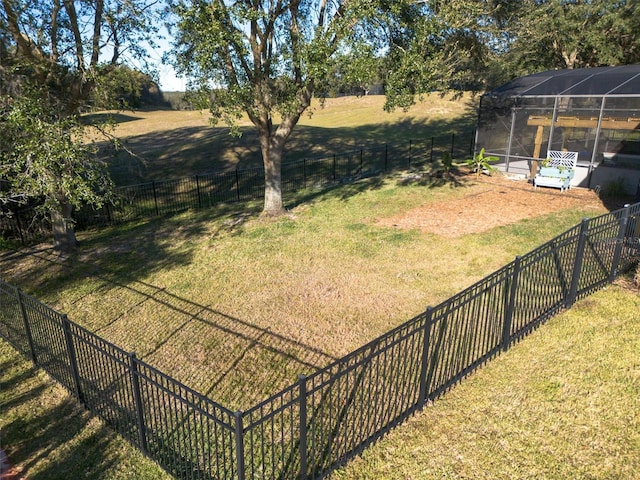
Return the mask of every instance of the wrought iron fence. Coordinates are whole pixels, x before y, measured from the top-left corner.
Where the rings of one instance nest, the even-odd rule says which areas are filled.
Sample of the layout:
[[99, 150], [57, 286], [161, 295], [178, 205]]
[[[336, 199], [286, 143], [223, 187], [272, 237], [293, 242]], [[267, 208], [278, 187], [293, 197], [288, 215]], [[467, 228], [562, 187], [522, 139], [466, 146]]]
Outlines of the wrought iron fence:
[[0, 335], [64, 385], [88, 408], [178, 479], [314, 479], [326, 476], [425, 405], [442, 394], [482, 364], [509, 347], [554, 314], [613, 280], [618, 272], [640, 256], [640, 203], [587, 220], [525, 255], [519, 257], [482, 280], [337, 361], [313, 373], [248, 410], [234, 412], [178, 382], [129, 353], [90, 332], [12, 286], [0, 281]]
[[[115, 192], [115, 202], [97, 210], [88, 206], [73, 213], [77, 229], [84, 229], [89, 227], [111, 225], [181, 212], [190, 209], [208, 208], [235, 202], [261, 200], [264, 195], [264, 168], [247, 168], [221, 172], [217, 172], [176, 179], [157, 181], [117, 188]], [[282, 165], [282, 189], [284, 194], [293, 193], [306, 188], [322, 188], [329, 185], [387, 172], [394, 169], [419, 167], [439, 159], [444, 152], [448, 152], [452, 158], [467, 158], [472, 155], [475, 130], [441, 137], [357, 149], [324, 157], [287, 162]], [[4, 213], [0, 212], [0, 234], [23, 244], [28, 244], [40, 240], [50, 234], [50, 228], [40, 220], [33, 222], [35, 211], [31, 207]]]

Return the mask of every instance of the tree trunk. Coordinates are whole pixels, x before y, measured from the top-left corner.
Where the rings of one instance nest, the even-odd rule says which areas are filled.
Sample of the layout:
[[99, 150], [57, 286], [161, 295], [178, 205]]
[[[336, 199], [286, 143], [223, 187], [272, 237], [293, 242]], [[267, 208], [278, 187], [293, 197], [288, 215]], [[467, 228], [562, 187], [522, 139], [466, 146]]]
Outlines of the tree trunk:
[[72, 252], [77, 248], [77, 243], [73, 226], [73, 221], [71, 217], [72, 209], [72, 205], [65, 199], [59, 200], [59, 207], [51, 211], [51, 215], [54, 245], [54, 249], [66, 253]]
[[261, 139], [263, 161], [265, 173], [265, 189], [264, 204], [262, 216], [278, 216], [285, 212], [282, 199], [282, 155], [284, 147], [284, 142], [278, 142], [271, 138], [269, 139]]
[[275, 131], [269, 108], [265, 107], [260, 117], [253, 117], [252, 121], [258, 130], [265, 173], [265, 194], [262, 216], [277, 216], [285, 213], [282, 197], [282, 156], [286, 142], [303, 112], [309, 107], [313, 90], [312, 85], [308, 85], [298, 93], [298, 107], [293, 113], [283, 116]]

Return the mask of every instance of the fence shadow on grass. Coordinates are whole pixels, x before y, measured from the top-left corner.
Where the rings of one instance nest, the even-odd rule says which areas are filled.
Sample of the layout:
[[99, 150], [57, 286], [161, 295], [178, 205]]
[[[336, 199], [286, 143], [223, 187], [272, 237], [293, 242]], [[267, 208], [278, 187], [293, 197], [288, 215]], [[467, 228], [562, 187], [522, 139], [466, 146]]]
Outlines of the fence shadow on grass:
[[[5, 415], [14, 408], [28, 408], [30, 402], [35, 401], [39, 404], [30, 409], [29, 413], [22, 415], [13, 414], [3, 425], [2, 434], [7, 438], [15, 439], [12, 445], [2, 445], [9, 450], [12, 462], [20, 464], [22, 476], [35, 480], [73, 478], [81, 471], [86, 478], [103, 478], [107, 473], [117, 468], [116, 459], [106, 459], [104, 453], [115, 438], [115, 433], [103, 424], [88, 425], [92, 416], [78, 404], [76, 400], [65, 391], [63, 397], [49, 393], [47, 404], [42, 406], [40, 402], [43, 394], [52, 388], [62, 390], [61, 386], [52, 384], [51, 380], [38, 375], [38, 369], [12, 349], [3, 346], [3, 350], [10, 352], [0, 366], [0, 387], [2, 391], [2, 409]], [[30, 471], [38, 464], [37, 472]], [[60, 448], [68, 444], [71, 448]]]
[[[246, 407], [272, 393], [274, 386], [288, 386], [301, 371], [311, 372], [323, 367], [337, 358], [311, 345], [278, 333], [272, 330], [218, 310], [209, 305], [203, 305], [180, 296], [168, 290], [140, 280], [125, 284], [97, 275], [100, 279], [118, 288], [126, 289], [141, 300], [130, 308], [134, 311], [140, 304], [150, 302], [156, 304], [166, 316], [161, 322], [166, 327], [161, 334], [155, 337], [152, 347], [138, 352], [140, 358], [170, 374], [183, 383], [204, 393], [219, 402], [223, 400], [235, 408]], [[95, 330], [97, 334], [110, 338], [121, 318], [113, 318], [110, 322]], [[146, 335], [153, 335], [146, 326]], [[269, 379], [264, 376], [265, 372], [269, 372]], [[251, 373], [261, 373], [257, 377]]]
[[[531, 332], [550, 317], [612, 281], [638, 253], [638, 223], [640, 203], [623, 210], [585, 220], [541, 246], [507, 264], [475, 284], [309, 376], [300, 376], [298, 381], [245, 411], [233, 411], [186, 387], [136, 357], [85, 330], [2, 281], [2, 299], [7, 305], [3, 335], [35, 360], [98, 414], [110, 418], [119, 430], [173, 474], [185, 478], [323, 478], [387, 432], [393, 426], [451, 388], [480, 365]], [[186, 312], [194, 318], [217, 311], [174, 295], [168, 295], [173, 309], [196, 308]], [[84, 373], [95, 367], [94, 355], [102, 362], [108, 356], [110, 369], [99, 368], [92, 376]], [[256, 345], [269, 335], [268, 328], [251, 338]], [[122, 391], [124, 401], [110, 402], [113, 392]], [[172, 337], [185, 326], [172, 330]]]
[[[185, 298], [166, 288], [123, 274], [127, 262], [132, 260], [125, 257], [122, 264], [99, 263], [99, 256], [88, 256], [86, 261], [73, 259], [73, 267], [82, 281], [88, 284], [93, 283], [90, 288], [81, 288], [81, 295], [71, 300], [71, 304], [88, 303], [101, 296], [118, 298], [120, 305], [115, 305], [106, 311], [110, 312], [109, 318], [92, 324], [90, 318], [83, 323], [97, 334], [111, 340], [129, 350], [135, 350], [140, 358], [168, 373], [186, 385], [204, 393], [217, 401], [244, 408], [271, 394], [275, 388], [283, 388], [295, 380], [300, 372], [312, 372], [336, 360], [333, 356], [311, 345], [220, 310]], [[38, 269], [41, 275], [47, 271], [47, 263], [60, 269], [60, 259], [44, 249], [30, 254], [44, 261]], [[138, 315], [143, 307], [152, 313], [141, 327]], [[119, 244], [113, 246], [117, 254]]]

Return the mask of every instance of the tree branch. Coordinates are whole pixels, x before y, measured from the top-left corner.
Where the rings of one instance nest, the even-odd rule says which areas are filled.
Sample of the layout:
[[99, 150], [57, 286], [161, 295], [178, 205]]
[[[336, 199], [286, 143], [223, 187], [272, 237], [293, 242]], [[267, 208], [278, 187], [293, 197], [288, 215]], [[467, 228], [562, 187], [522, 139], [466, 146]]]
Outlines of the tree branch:
[[79, 71], [84, 71], [85, 68], [82, 39], [78, 21], [77, 14], [73, 0], [62, 0], [69, 17], [70, 27], [74, 35], [75, 47], [75, 54], [77, 62], [77, 67]]

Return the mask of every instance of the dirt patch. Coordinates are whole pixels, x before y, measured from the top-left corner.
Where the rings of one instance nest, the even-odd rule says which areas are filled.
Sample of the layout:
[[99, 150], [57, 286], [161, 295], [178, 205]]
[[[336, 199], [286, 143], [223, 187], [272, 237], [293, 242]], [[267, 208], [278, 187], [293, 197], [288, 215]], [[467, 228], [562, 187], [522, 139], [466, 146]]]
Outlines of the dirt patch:
[[543, 188], [534, 189], [532, 185], [524, 181], [511, 180], [500, 175], [495, 175], [490, 177], [484, 176], [466, 183], [464, 187], [468, 193], [458, 199], [426, 204], [412, 209], [390, 218], [380, 219], [377, 224], [405, 229], [415, 229], [449, 238], [454, 238], [467, 234], [484, 232], [496, 227], [516, 223], [524, 219], [535, 217], [562, 210], [579, 207], [593, 209], [600, 212], [604, 211], [603, 203], [594, 191], [575, 187], [562, 193], [559, 189]]

